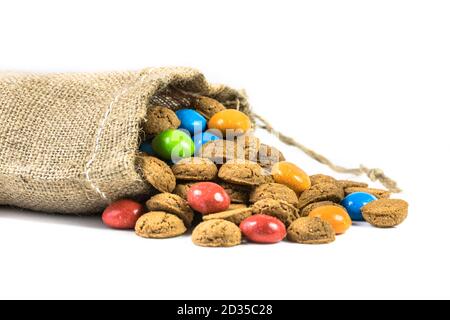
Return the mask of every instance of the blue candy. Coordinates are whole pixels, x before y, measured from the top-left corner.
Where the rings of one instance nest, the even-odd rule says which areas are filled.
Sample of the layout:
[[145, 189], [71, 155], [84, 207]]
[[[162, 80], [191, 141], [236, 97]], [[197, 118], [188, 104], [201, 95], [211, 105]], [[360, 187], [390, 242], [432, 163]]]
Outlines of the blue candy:
[[377, 200], [377, 198], [371, 194], [363, 192], [357, 192], [349, 195], [342, 200], [341, 205], [344, 206], [353, 221], [364, 221], [361, 210], [362, 207], [371, 202]]
[[145, 141], [141, 143], [139, 150], [142, 152], [146, 153], [151, 156], [155, 155], [155, 153], [152, 147], [151, 142], [147, 141]]
[[181, 122], [180, 129], [186, 129], [192, 135], [198, 134], [202, 132], [206, 129], [207, 121], [203, 116], [194, 110], [190, 109], [181, 109], [176, 112], [177, 116]]
[[197, 134], [193, 137], [194, 145], [195, 143], [195, 148], [196, 152], [200, 151], [203, 144], [205, 144], [211, 141], [222, 139], [216, 135], [207, 131], [202, 133]]

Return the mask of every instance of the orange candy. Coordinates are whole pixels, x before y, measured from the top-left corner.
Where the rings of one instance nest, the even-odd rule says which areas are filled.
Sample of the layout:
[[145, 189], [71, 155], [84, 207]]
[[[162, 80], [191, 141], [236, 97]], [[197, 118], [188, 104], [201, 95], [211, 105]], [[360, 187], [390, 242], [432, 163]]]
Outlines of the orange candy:
[[221, 131], [225, 139], [226, 137], [227, 130], [232, 130], [231, 134], [240, 132], [242, 134], [246, 132], [251, 129], [252, 125], [250, 118], [244, 113], [234, 109], [227, 109], [217, 113], [209, 120], [208, 125], [209, 129], [215, 129]]
[[287, 186], [296, 192], [300, 193], [310, 188], [311, 186], [311, 182], [309, 177], [304, 171], [294, 164], [286, 161], [276, 163], [272, 169], [272, 174], [274, 179], [276, 183], [282, 184]]
[[330, 205], [325, 205], [327, 206], [322, 206], [315, 209], [310, 212], [309, 217], [317, 217], [331, 224], [337, 235], [338, 234], [342, 234], [346, 232], [350, 227], [352, 225], [352, 221], [349, 215], [344, 208], [338, 206]]

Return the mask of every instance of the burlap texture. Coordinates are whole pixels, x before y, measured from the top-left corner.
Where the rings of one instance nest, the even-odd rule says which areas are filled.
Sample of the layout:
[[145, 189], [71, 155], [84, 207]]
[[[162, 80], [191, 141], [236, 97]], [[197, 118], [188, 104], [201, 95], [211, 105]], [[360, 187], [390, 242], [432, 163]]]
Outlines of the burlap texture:
[[215, 98], [231, 108], [238, 106], [245, 112], [249, 112], [245, 93], [220, 85], [210, 85], [199, 71], [188, 68], [151, 68], [138, 72], [121, 72], [97, 74], [78, 73], [68, 74], [28, 74], [0, 73], [0, 205], [9, 205], [39, 211], [73, 214], [92, 214], [100, 212], [111, 201], [125, 197], [138, 197], [149, 192], [149, 186], [142, 178], [136, 165], [136, 158], [139, 145], [141, 126], [152, 98], [173, 86], [182, 90]]

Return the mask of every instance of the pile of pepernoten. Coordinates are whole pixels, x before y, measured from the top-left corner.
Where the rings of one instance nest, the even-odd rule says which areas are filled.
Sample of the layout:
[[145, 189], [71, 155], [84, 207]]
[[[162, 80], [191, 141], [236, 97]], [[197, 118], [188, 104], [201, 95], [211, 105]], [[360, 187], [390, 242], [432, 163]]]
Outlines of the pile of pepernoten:
[[119, 200], [106, 208], [102, 217], [107, 226], [118, 229], [134, 229], [137, 235], [146, 238], [169, 238], [182, 235], [192, 228], [192, 241], [197, 245], [211, 247], [228, 247], [241, 244], [244, 240], [256, 243], [278, 243], [286, 238], [290, 241], [305, 244], [321, 244], [333, 242], [336, 235], [344, 234], [352, 225], [353, 221], [366, 221], [375, 227], [386, 228], [397, 226], [407, 218], [408, 205], [404, 200], [390, 199], [390, 193], [385, 190], [370, 188], [365, 183], [343, 180], [320, 174], [310, 176], [297, 166], [287, 161], [279, 150], [261, 143], [253, 134], [252, 123], [247, 115], [235, 109], [227, 109], [216, 100], [206, 97], [197, 96], [177, 108], [155, 105], [150, 106], [143, 127], [145, 134], [138, 157], [138, 165], [150, 189], [145, 205], [130, 199]]

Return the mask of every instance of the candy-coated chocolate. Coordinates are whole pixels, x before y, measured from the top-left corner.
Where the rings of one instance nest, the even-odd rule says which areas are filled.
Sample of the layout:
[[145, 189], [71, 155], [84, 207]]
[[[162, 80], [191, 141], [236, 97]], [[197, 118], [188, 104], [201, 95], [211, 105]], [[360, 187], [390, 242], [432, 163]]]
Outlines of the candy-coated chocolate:
[[152, 147], [151, 142], [147, 141], [143, 141], [145, 142], [142, 142], [139, 149], [140, 151], [145, 153], [151, 156], [154, 156], [155, 154], [155, 153]]
[[119, 229], [134, 229], [137, 221], [144, 212], [145, 208], [139, 203], [131, 200], [124, 199], [115, 202], [108, 206], [104, 211], [102, 215], [102, 219], [104, 224], [112, 228]]
[[262, 243], [267, 244], [276, 243], [281, 241], [285, 238], [287, 233], [285, 225], [281, 221], [274, 217], [266, 215], [260, 214], [256, 214], [242, 221], [240, 225], [241, 232], [243, 233], [248, 240], [257, 243]]
[[194, 143], [191, 138], [186, 132], [180, 130], [170, 129], [161, 133], [153, 139], [152, 144], [153, 149], [157, 155], [165, 160], [171, 160], [175, 162], [181, 158], [185, 158], [190, 157], [194, 154], [195, 148]]
[[209, 182], [201, 182], [195, 184], [191, 186], [187, 194], [188, 202], [191, 208], [200, 213], [204, 215], [225, 211], [229, 208], [231, 202], [230, 197], [223, 187], [215, 183]]
[[200, 134], [202, 132], [206, 129], [207, 121], [201, 114], [194, 110], [190, 109], [182, 109], [175, 112], [177, 116], [181, 122], [180, 129], [185, 129], [192, 135]]
[[286, 161], [277, 163], [273, 166], [272, 170], [272, 174], [274, 179], [276, 183], [282, 184], [287, 186], [296, 192], [300, 193], [310, 188], [311, 186], [311, 182], [309, 176], [304, 171], [294, 164]]
[[361, 210], [362, 207], [371, 202], [377, 200], [377, 198], [369, 193], [361, 192], [357, 192], [349, 195], [342, 200], [341, 205], [344, 206], [353, 221], [364, 221]]
[[310, 212], [309, 217], [317, 217], [331, 224], [336, 234], [342, 234], [346, 232], [350, 227], [352, 225], [352, 221], [349, 215], [345, 209], [341, 207], [334, 205], [327, 205], [318, 207]]
[[244, 113], [234, 109], [227, 109], [217, 113], [209, 120], [208, 125], [209, 129], [216, 129], [222, 132], [223, 135], [226, 136], [228, 129], [230, 134], [242, 134], [246, 132], [251, 129], [252, 125], [250, 118]]
[[221, 138], [214, 134], [208, 131], [205, 131], [205, 132], [198, 134], [196, 134], [193, 138], [195, 149], [198, 153], [199, 150], [201, 150], [202, 145], [208, 143], [208, 142], [221, 139]]

